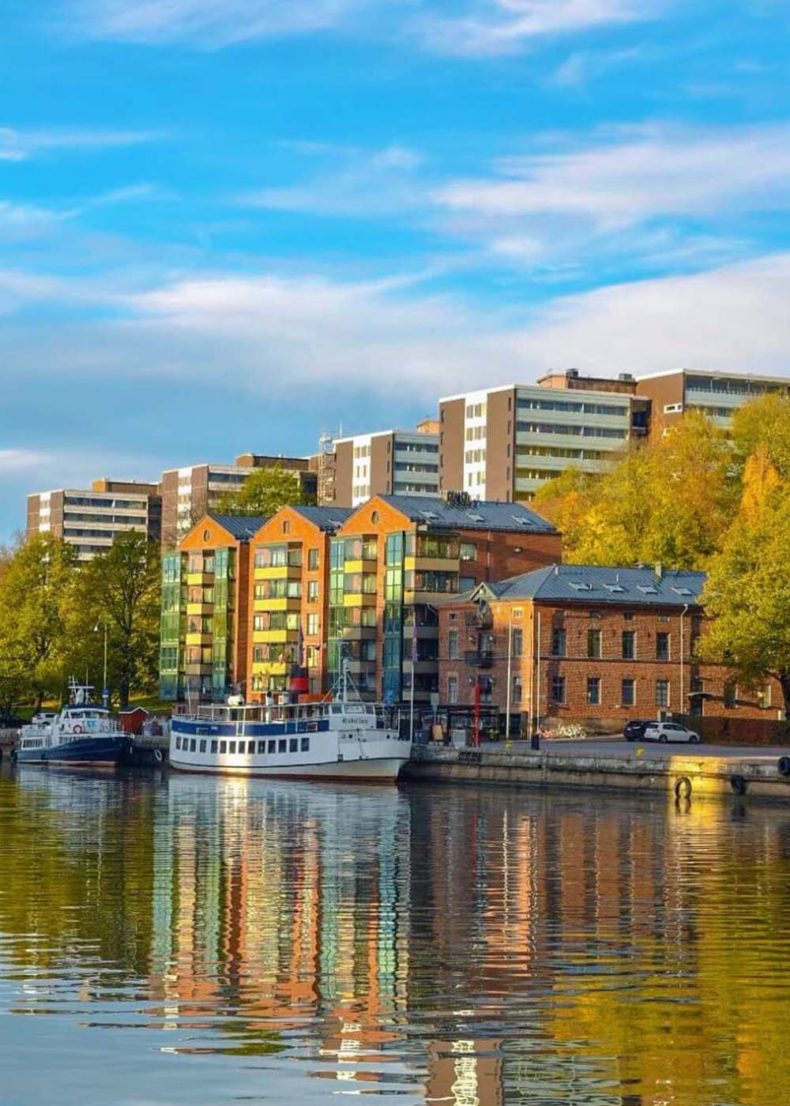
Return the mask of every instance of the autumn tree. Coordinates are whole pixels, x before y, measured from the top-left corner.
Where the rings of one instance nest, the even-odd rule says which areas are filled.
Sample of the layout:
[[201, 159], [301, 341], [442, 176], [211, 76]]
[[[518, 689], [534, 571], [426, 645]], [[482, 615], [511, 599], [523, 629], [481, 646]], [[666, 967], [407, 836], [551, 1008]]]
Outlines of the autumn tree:
[[221, 513], [252, 516], [270, 517], [284, 505], [306, 505], [314, 503], [314, 498], [303, 491], [298, 472], [285, 469], [278, 464], [271, 467], [254, 469], [238, 491], [229, 493], [223, 496], [217, 509]]
[[740, 484], [733, 460], [732, 447], [726, 435], [702, 414], [691, 412], [670, 433], [646, 445], [634, 444], [608, 471], [597, 476], [571, 475], [567, 472], [540, 488], [534, 499], [534, 508], [554, 522], [564, 533], [564, 553], [567, 561], [606, 565], [661, 562], [673, 568], [702, 568], [718, 547], [737, 507]]
[[67, 624], [78, 572], [75, 549], [48, 533], [36, 536], [21, 546], [5, 564], [0, 580], [0, 668], [3, 678], [5, 703], [28, 696], [33, 698], [38, 709], [45, 695], [57, 694], [63, 683], [63, 663], [67, 649]]
[[774, 392], [746, 404], [736, 410], [733, 416], [731, 433], [735, 452], [735, 460], [743, 471], [749, 458], [757, 453], [762, 452], [781, 477], [790, 480], [790, 394]]

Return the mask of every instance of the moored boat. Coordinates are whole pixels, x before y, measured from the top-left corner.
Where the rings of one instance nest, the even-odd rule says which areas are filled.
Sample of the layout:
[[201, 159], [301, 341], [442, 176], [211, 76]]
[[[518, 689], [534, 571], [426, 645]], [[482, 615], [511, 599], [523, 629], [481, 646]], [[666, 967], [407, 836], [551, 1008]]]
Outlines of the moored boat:
[[318, 702], [210, 705], [193, 714], [172, 716], [169, 754], [171, 767], [184, 771], [266, 777], [373, 782], [394, 782], [410, 755], [410, 742], [401, 737], [397, 712], [347, 696], [348, 680], [344, 673], [339, 698]]
[[115, 765], [129, 745], [129, 738], [111, 716], [108, 709], [90, 702], [90, 686], [78, 685], [72, 680], [70, 687], [70, 704], [54, 715], [41, 715], [21, 730], [19, 744], [15, 756], [18, 763], [51, 763], [69, 765]]

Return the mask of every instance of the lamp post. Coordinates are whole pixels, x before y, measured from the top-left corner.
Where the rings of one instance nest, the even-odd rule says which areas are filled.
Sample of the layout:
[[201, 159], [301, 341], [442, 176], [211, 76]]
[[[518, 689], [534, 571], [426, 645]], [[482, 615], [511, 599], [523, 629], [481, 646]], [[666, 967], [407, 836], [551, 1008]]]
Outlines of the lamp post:
[[508, 743], [510, 739], [511, 721], [511, 683], [512, 661], [512, 641], [513, 619], [513, 609], [511, 605], [509, 608], [508, 628], [507, 669], [506, 704], [506, 717], [505, 740]]
[[105, 707], [108, 707], [109, 694], [109, 690], [107, 686], [108, 650], [108, 634], [106, 622], [102, 621], [94, 626], [94, 632], [98, 632], [101, 625], [104, 631], [103, 650], [103, 672], [102, 695], [102, 702]]

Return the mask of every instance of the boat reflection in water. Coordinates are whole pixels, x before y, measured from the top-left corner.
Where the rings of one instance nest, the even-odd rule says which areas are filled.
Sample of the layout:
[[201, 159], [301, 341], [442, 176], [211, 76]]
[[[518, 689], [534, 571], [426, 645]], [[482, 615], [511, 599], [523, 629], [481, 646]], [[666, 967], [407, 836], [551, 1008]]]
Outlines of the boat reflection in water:
[[[633, 1106], [735, 1104], [778, 1106], [777, 1089], [790, 1085], [784, 1014], [790, 1007], [790, 986], [781, 967], [790, 934], [790, 819], [778, 810], [544, 796], [525, 792], [421, 787], [409, 791], [187, 776], [153, 779], [129, 774], [108, 778], [27, 774], [0, 780], [0, 833], [6, 849], [0, 899], [0, 1012], [68, 1015], [58, 1022], [95, 1037], [77, 1048], [62, 1028], [67, 1058], [53, 1046], [52, 1062], [71, 1076], [59, 1083], [40, 1044], [32, 1062], [38, 1020], [5, 1018], [5, 1026], [23, 1024], [25, 1032], [3, 1069], [11, 1100], [49, 1103], [44, 1082], [59, 1089], [59, 1104], [113, 1102], [119, 1052], [134, 1072], [136, 1098], [164, 1103], [229, 1103], [246, 1097], [301, 1102], [335, 1101], [337, 1093], [375, 1094], [377, 1103], [503, 1106], [524, 1102]], [[67, 1065], [91, 1056], [90, 1089], [70, 1099], [61, 1089], [81, 1082]], [[49, 1018], [48, 1041], [61, 1039]]]

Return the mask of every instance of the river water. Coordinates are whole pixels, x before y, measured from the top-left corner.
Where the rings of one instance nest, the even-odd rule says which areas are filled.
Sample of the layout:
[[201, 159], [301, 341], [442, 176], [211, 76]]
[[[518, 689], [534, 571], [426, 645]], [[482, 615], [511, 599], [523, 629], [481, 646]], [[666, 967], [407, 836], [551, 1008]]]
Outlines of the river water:
[[149, 774], [97, 775], [31, 768], [0, 774], [0, 1106], [224, 1106], [231, 1103], [341, 1103], [339, 1096], [368, 1096], [377, 1105], [503, 1106], [517, 1103], [604, 1106], [784, 1106], [790, 1099], [790, 813], [768, 808], [530, 792], [419, 786], [401, 790], [205, 779]]

